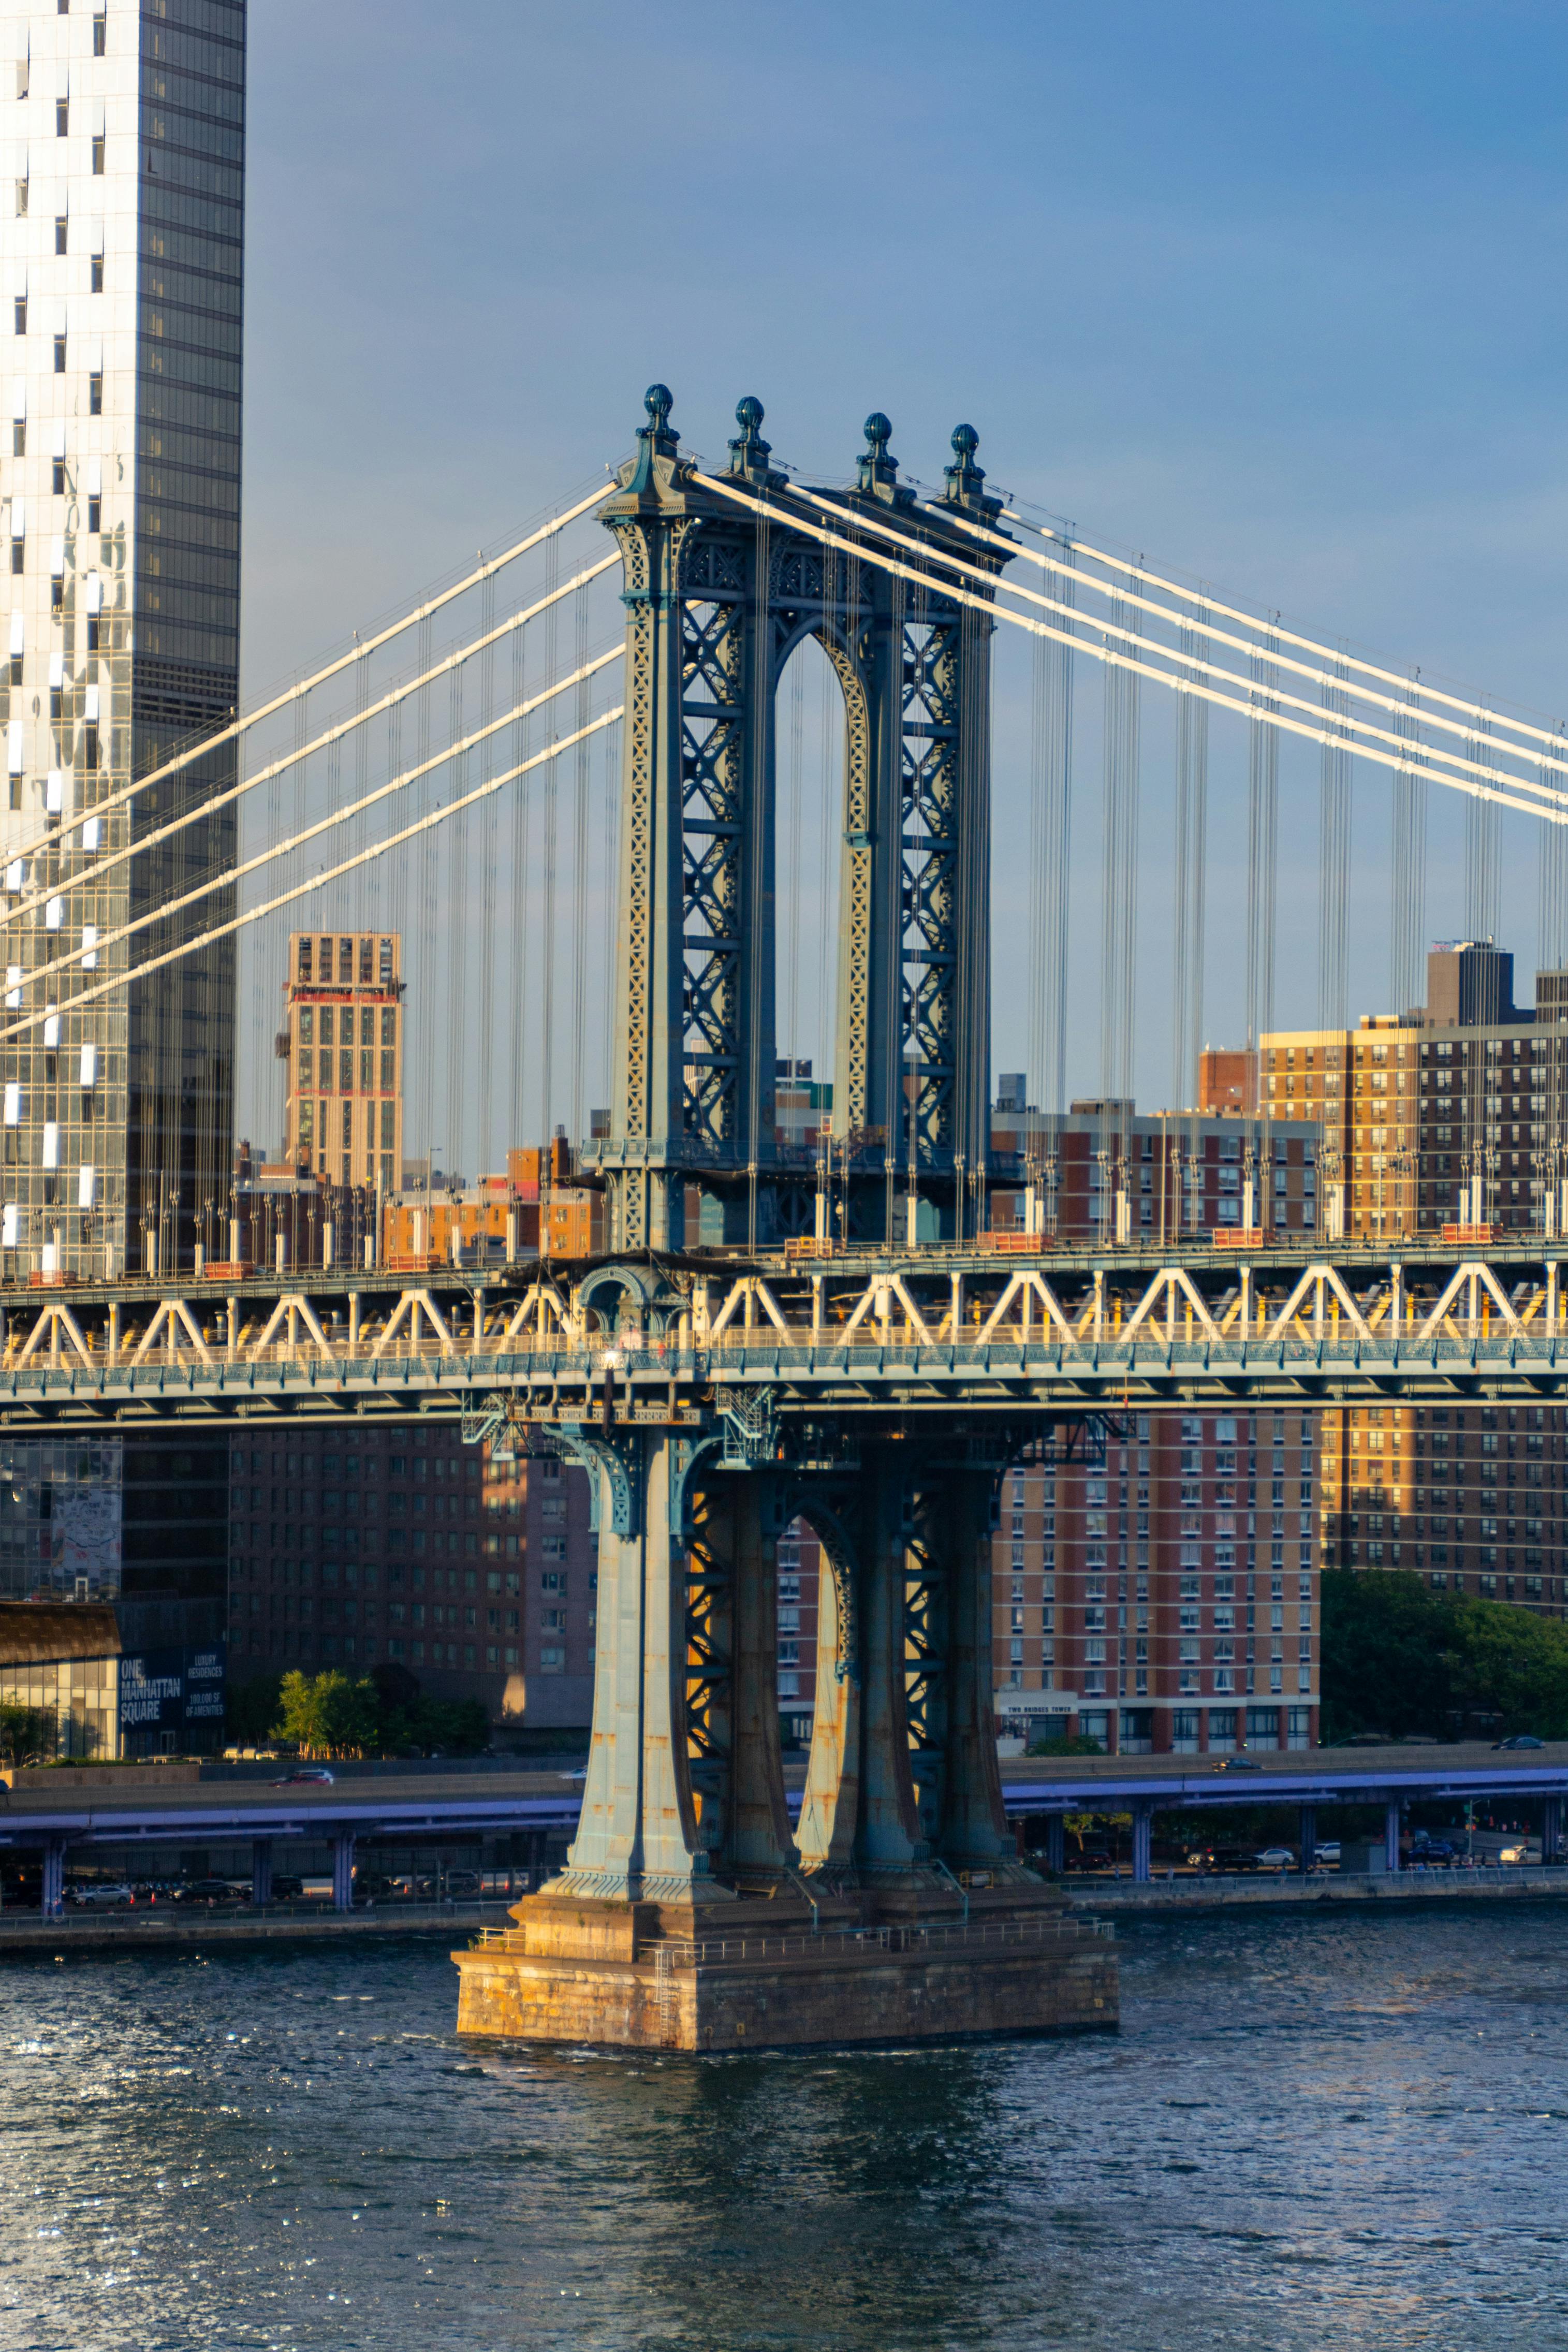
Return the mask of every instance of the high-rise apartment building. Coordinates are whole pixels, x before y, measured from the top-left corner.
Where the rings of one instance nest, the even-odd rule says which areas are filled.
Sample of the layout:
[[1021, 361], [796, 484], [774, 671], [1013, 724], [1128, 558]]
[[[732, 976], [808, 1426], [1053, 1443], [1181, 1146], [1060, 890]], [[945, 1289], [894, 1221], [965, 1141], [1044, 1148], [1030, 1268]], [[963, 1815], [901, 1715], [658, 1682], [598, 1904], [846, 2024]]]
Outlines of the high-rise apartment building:
[[1437, 1233], [1445, 1223], [1563, 1231], [1563, 1179], [1568, 1173], [1568, 973], [1538, 973], [1534, 1008], [1513, 1004], [1513, 957], [1485, 940], [1439, 944], [1427, 956], [1427, 1003], [1402, 1013], [1365, 1015], [1354, 1030], [1273, 1032], [1260, 1040], [1260, 1108], [1268, 1122], [1312, 1119], [1321, 1126], [1320, 1170], [1328, 1236], [1382, 1238]]
[[[223, 728], [237, 702], [246, 0], [0, 0], [8, 59], [0, 205], [9, 417], [0, 427], [9, 595], [3, 683], [7, 776], [0, 824], [7, 1013], [41, 1014], [40, 1025], [0, 1049], [5, 1100], [0, 1270], [9, 1275], [190, 1263], [204, 1202], [226, 1192], [232, 1148], [233, 943], [220, 940], [140, 980], [136, 967], [224, 919], [224, 893], [162, 922], [156, 907], [229, 861], [233, 812], [219, 812], [138, 853], [136, 844], [234, 779], [234, 751], [227, 745], [128, 803], [126, 786], [193, 738]], [[71, 996], [122, 978], [125, 982], [71, 1010]]]
[[1051, 1730], [1092, 1737], [1108, 1751], [1197, 1753], [1243, 1748], [1305, 1748], [1315, 1741], [1318, 1682], [1314, 1416], [1295, 1412], [1113, 1415], [1106, 1436], [1070, 1451], [1066, 1438], [1045, 1440], [1004, 1479], [993, 1556], [993, 1627], [998, 1727], [1023, 1738]]
[[403, 1143], [403, 1025], [401, 938], [398, 934], [302, 932], [289, 935], [285, 1024], [277, 1042], [287, 1070], [283, 1158], [296, 1171], [340, 1187], [361, 1186], [392, 1193], [401, 1181]]
[[[1435, 945], [1427, 959], [1427, 1004], [1395, 1014], [1365, 1015], [1354, 1030], [1274, 1033], [1262, 1038], [1260, 1082], [1267, 1118], [1321, 1123], [1320, 1167], [1329, 1238], [1436, 1238], [1444, 1226], [1562, 1234], [1568, 1119], [1568, 973], [1538, 972], [1533, 1008], [1515, 1005], [1513, 956], [1486, 939]], [[1434, 1587], [1507, 1601], [1551, 1614], [1568, 1613], [1568, 1534], [1563, 1496], [1566, 1418], [1559, 1406], [1385, 1406], [1336, 1409], [1321, 1413], [1321, 1563], [1359, 1570], [1400, 1570], [1421, 1573]]]
[[585, 1731], [591, 1720], [598, 1567], [585, 1474], [554, 1457], [497, 1458], [489, 1447], [465, 1446], [455, 1424], [254, 1432], [231, 1449], [229, 1674], [235, 1684], [296, 1668], [312, 1674], [334, 1667], [356, 1677], [384, 1663], [406, 1667], [430, 1697], [480, 1699], [500, 1738], [567, 1728]]

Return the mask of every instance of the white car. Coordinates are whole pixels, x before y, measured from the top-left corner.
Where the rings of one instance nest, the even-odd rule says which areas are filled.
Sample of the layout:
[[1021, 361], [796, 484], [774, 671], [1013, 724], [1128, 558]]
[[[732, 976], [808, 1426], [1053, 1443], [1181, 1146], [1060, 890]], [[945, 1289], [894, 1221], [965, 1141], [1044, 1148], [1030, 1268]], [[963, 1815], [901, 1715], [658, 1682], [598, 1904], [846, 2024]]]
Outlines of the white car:
[[1290, 1870], [1295, 1867], [1296, 1856], [1292, 1848], [1281, 1845], [1270, 1847], [1255, 1853], [1252, 1859], [1252, 1867], [1260, 1870]]
[[66, 1900], [72, 1905], [83, 1907], [113, 1907], [132, 1906], [135, 1900], [131, 1888], [125, 1884], [92, 1884], [69, 1887], [66, 1893]]

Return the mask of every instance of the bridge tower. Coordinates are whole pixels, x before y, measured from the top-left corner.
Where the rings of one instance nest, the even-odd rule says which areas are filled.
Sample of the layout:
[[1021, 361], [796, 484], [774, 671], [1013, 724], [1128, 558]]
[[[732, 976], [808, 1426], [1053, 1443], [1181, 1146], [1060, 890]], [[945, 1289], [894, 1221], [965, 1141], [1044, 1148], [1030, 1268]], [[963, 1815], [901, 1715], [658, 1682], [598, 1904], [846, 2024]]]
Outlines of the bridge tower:
[[[742, 399], [725, 474], [712, 477], [681, 453], [666, 387], [652, 386], [635, 456], [599, 513], [622, 552], [627, 643], [612, 1110], [609, 1139], [588, 1150], [607, 1176], [612, 1249], [682, 1248], [688, 1187], [714, 1206], [722, 1239], [751, 1247], [811, 1229], [814, 1171], [787, 1164], [776, 1139], [775, 697], [784, 667], [804, 636], [816, 637], [837, 675], [846, 706], [833, 1119], [850, 1229], [866, 1239], [894, 1238], [898, 1191], [925, 1202], [932, 1236], [960, 1237], [984, 1218], [988, 1100], [989, 618], [935, 577], [933, 558], [956, 555], [974, 567], [980, 593], [1007, 561], [964, 527], [970, 520], [994, 525], [1001, 502], [985, 493], [973, 428], [958, 426], [941, 497], [924, 500], [899, 480], [887, 417], [872, 415], [853, 487], [808, 490], [772, 466], [760, 401]], [[861, 561], [862, 545], [904, 565], [904, 577]]]
[[[810, 1229], [815, 1169], [789, 1164], [775, 1138], [774, 697], [794, 648], [814, 635], [837, 673], [846, 709], [833, 1115], [846, 1232], [877, 1247], [926, 1226], [960, 1241], [984, 1216], [988, 1134], [989, 582], [1000, 568], [967, 525], [995, 522], [969, 426], [957, 428], [942, 496], [922, 502], [898, 478], [886, 417], [873, 414], [853, 487], [810, 491], [771, 466], [759, 401], [743, 399], [722, 476], [682, 457], [664, 386], [653, 386], [637, 452], [599, 514], [621, 545], [628, 619], [613, 1109], [598, 1157], [612, 1202], [610, 1256], [576, 1286], [573, 1325], [598, 1377], [540, 1439], [587, 1469], [599, 1540], [594, 1718], [579, 1827], [561, 1875], [517, 1906], [502, 1948], [463, 1955], [462, 2032], [710, 2048], [1105, 2022], [1114, 2014], [1114, 1964], [1075, 1945], [1055, 1893], [1018, 1863], [1002, 1811], [991, 1703], [990, 1543], [1000, 1473], [1024, 1439], [1021, 1425], [969, 1429], [961, 1412], [918, 1429], [829, 1406], [819, 1420], [779, 1412], [772, 1384], [681, 1388], [683, 1366], [712, 1339], [710, 1282], [682, 1264], [689, 1189], [717, 1208], [722, 1238], [752, 1250]], [[820, 1601], [818, 1724], [794, 1821], [777, 1715], [777, 1539], [798, 1516], [817, 1528], [829, 1566]], [[964, 559], [982, 593], [953, 593], [955, 555]], [[747, 1325], [761, 1278], [743, 1274]]]

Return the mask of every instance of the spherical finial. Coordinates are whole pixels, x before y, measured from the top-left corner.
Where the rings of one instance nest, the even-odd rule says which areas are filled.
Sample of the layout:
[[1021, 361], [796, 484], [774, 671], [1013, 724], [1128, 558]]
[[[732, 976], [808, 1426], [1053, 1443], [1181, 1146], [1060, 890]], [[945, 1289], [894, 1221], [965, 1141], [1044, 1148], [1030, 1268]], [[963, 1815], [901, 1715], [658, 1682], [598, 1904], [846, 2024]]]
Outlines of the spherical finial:
[[745, 432], [753, 433], [760, 426], [765, 414], [763, 404], [756, 395], [747, 395], [738, 402], [735, 414], [737, 421]]
[[893, 428], [890, 420], [882, 412], [873, 412], [865, 420], [864, 436], [873, 449], [880, 454], [891, 437]]
[[663, 429], [673, 406], [673, 395], [668, 387], [658, 382], [649, 387], [645, 394], [644, 406], [655, 429]]
[[978, 436], [974, 427], [967, 423], [961, 423], [954, 431], [951, 436], [951, 446], [962, 463], [972, 457], [978, 446]]

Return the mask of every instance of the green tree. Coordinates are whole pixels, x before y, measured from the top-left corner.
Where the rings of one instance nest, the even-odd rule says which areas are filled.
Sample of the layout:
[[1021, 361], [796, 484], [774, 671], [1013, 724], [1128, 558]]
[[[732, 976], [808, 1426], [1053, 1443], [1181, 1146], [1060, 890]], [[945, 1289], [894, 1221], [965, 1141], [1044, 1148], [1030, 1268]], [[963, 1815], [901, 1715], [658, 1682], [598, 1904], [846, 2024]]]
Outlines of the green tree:
[[0, 1700], [0, 1763], [14, 1769], [46, 1759], [51, 1747], [47, 1720], [40, 1712], [13, 1700]]
[[1451, 1597], [1433, 1591], [1416, 1574], [1403, 1572], [1355, 1573], [1328, 1569], [1322, 1577], [1322, 1737], [1330, 1742], [1375, 1729], [1394, 1735], [1427, 1730], [1441, 1735], [1455, 1704], [1450, 1654], [1457, 1612]]
[[279, 1694], [281, 1716], [273, 1736], [295, 1743], [302, 1757], [318, 1760], [361, 1755], [370, 1747], [380, 1746], [379, 1700], [373, 1685], [367, 1680], [352, 1682], [340, 1671], [331, 1668], [311, 1678], [296, 1670], [283, 1675]]
[[1568, 1737], [1568, 1627], [1516, 1606], [1433, 1590], [1414, 1573], [1328, 1570], [1322, 1577], [1322, 1728], [1325, 1740], [1340, 1740], [1362, 1732], [1452, 1734], [1472, 1712], [1500, 1717], [1507, 1732], [1529, 1731], [1543, 1738]]
[[1101, 1755], [1105, 1752], [1102, 1743], [1092, 1736], [1082, 1734], [1059, 1734], [1040, 1738], [1028, 1748], [1027, 1754], [1031, 1757], [1068, 1758]]

